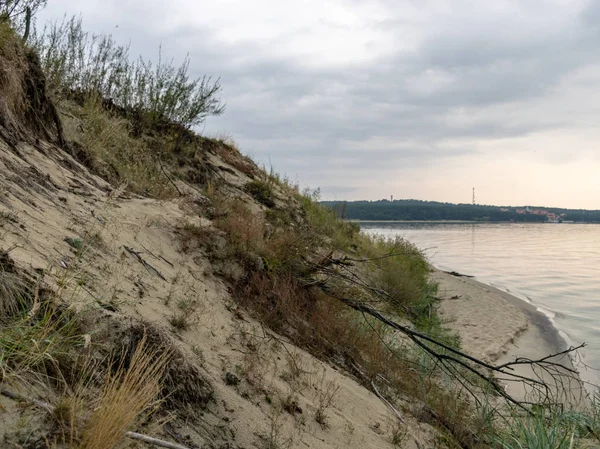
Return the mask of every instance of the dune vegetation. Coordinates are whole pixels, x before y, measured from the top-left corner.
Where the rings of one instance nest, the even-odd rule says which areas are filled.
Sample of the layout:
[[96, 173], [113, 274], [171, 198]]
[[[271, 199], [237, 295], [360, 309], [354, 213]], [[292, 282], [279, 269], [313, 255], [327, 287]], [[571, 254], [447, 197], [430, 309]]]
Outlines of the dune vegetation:
[[[31, 31], [29, 18], [42, 3], [20, 2], [2, 15], [0, 26], [0, 172], [0, 387], [2, 415], [14, 417], [0, 422], [0, 434], [11, 447], [101, 449], [147, 444], [169, 447], [301, 447], [308, 440], [313, 447], [565, 448], [592, 447], [600, 442], [600, 410], [595, 400], [572, 411], [537, 379], [525, 379], [536, 393], [531, 404], [511, 397], [498, 378], [511, 375], [510, 366], [498, 367], [462, 352], [458, 336], [448, 330], [437, 312], [439, 300], [425, 256], [408, 241], [367, 237], [355, 223], [343, 221], [319, 202], [319, 190], [304, 189], [240, 153], [232, 139], [201, 136], [194, 131], [206, 118], [225, 112], [219, 79], [191, 76], [189, 57], [177, 65], [157, 48], [157, 61], [140, 60], [109, 36], [89, 35], [76, 17]], [[374, 410], [389, 421], [368, 424], [369, 411]], [[560, 377], [559, 368], [541, 364]]]

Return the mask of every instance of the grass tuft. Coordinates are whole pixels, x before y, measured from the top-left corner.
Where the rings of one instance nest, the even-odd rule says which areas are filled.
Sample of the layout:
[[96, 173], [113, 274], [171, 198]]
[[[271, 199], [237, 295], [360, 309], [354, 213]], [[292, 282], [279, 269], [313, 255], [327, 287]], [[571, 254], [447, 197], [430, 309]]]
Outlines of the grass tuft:
[[255, 180], [250, 182], [246, 185], [246, 189], [248, 193], [252, 195], [256, 200], [267, 207], [271, 208], [275, 206], [273, 188], [271, 184], [265, 181], [259, 180]]
[[173, 187], [168, 179], [162, 172], [157, 158], [142, 141], [131, 136], [131, 124], [127, 119], [115, 117], [103, 107], [97, 99], [91, 98], [86, 101], [81, 112], [83, 116], [83, 121], [80, 127], [75, 127], [71, 130], [67, 129], [67, 138], [80, 142], [82, 147], [77, 156], [86, 166], [114, 185], [127, 184], [131, 191], [141, 194], [161, 198], [168, 198], [173, 196], [175, 192]]
[[156, 354], [147, 350], [144, 336], [137, 346], [128, 367], [121, 363], [114, 374], [109, 374], [107, 378], [97, 407], [83, 431], [80, 449], [104, 449], [114, 447], [122, 441], [125, 433], [142, 413], [148, 409], [161, 391], [161, 378], [170, 357], [167, 353]]
[[514, 418], [508, 430], [499, 437], [496, 442], [497, 446], [503, 449], [572, 449], [580, 447], [579, 440], [575, 425], [562, 413], [558, 412], [552, 412], [548, 415], [542, 410], [530, 416], [519, 416]]

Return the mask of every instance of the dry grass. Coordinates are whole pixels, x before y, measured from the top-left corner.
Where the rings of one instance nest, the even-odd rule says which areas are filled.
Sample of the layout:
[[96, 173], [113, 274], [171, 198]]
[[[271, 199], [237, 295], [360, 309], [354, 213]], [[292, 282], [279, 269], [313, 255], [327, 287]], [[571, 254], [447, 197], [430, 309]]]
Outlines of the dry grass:
[[317, 408], [315, 414], [315, 421], [320, 424], [322, 428], [329, 428], [329, 418], [327, 414], [327, 410], [334, 405], [335, 398], [340, 386], [332, 380], [326, 380], [326, 370], [324, 369], [318, 385], [316, 387], [316, 400]]
[[[374, 296], [369, 291], [339, 279], [328, 279], [328, 286], [339, 294], [363, 300], [389, 313], [411, 319], [422, 329], [443, 335], [443, 330], [427, 299], [435, 287], [428, 283], [428, 266], [422, 255], [414, 246], [403, 240], [371, 239], [358, 233], [354, 225], [341, 222], [312, 199], [306, 198], [304, 219], [300, 222], [291, 216], [293, 211], [272, 211], [267, 222], [262, 213], [254, 214], [240, 201], [221, 202], [224, 212], [214, 223], [222, 230], [236, 260], [245, 260], [246, 275], [235, 282], [235, 295], [243, 306], [250, 310], [265, 324], [316, 356], [353, 370], [353, 366], [361, 369], [358, 378], [369, 388], [372, 379], [386, 378], [386, 383], [379, 383], [379, 388], [393, 403], [399, 392], [404, 396], [417, 398], [428, 405], [428, 414], [437, 418], [431, 420], [451, 441], [468, 444], [475, 442], [474, 435], [485, 435], [490, 430], [477, 421], [471, 403], [448, 397], [446, 389], [439, 387], [440, 374], [426, 356], [398, 337], [383, 324], [350, 309], [318, 288], [306, 286], [315, 278], [314, 267], [328, 254], [348, 254], [355, 259], [372, 259], [351, 269], [362, 278], [387, 294]], [[323, 428], [328, 426], [327, 412], [335, 396], [335, 386], [320, 387], [315, 419]], [[399, 430], [393, 438], [396, 445], [403, 438]], [[218, 201], [218, 191], [211, 194], [212, 201]], [[251, 262], [261, 259], [263, 267]]]
[[22, 309], [25, 302], [25, 296], [28, 289], [27, 283], [20, 276], [13, 272], [6, 270], [1, 261], [1, 253], [0, 256], [0, 323], [8, 317], [12, 316]]
[[26, 68], [24, 50], [14, 30], [10, 28], [8, 24], [2, 22], [0, 25], [0, 93], [0, 104], [3, 114], [8, 113], [12, 114], [23, 109], [25, 94], [23, 84], [23, 78]]
[[130, 125], [127, 120], [113, 117], [103, 110], [100, 105], [90, 99], [84, 106], [84, 133], [82, 137], [82, 143], [85, 149], [98, 164], [100, 172], [109, 180], [116, 184], [128, 183], [130, 188], [135, 192], [162, 198], [167, 198], [174, 194], [173, 188], [160, 169], [158, 162], [149, 149], [140, 141], [130, 136]]
[[2, 328], [0, 332], [0, 347], [2, 347], [2, 360], [0, 364], [0, 377], [6, 381], [16, 379], [27, 382], [39, 381], [43, 383], [50, 381], [64, 383], [72, 369], [73, 355], [72, 350], [79, 342], [76, 332], [76, 324], [71, 316], [65, 312], [48, 310], [29, 321], [26, 317], [10, 320]]
[[83, 431], [80, 449], [109, 449], [114, 447], [122, 441], [125, 433], [142, 413], [148, 409], [161, 391], [161, 379], [169, 358], [168, 353], [156, 354], [147, 350], [145, 336], [138, 345], [127, 368], [121, 363], [115, 373], [107, 377], [98, 405]]
[[235, 200], [230, 203], [229, 209], [225, 215], [216, 219], [215, 222], [216, 227], [226, 232], [231, 246], [235, 255], [244, 257], [253, 254], [260, 254], [266, 230], [265, 220], [259, 215], [252, 213], [242, 200]]
[[[117, 117], [104, 109], [98, 99], [90, 98], [74, 113], [82, 117], [81, 123], [66, 127], [66, 136], [68, 140], [79, 142], [82, 148], [76, 156], [86, 166], [105, 179], [115, 185], [127, 184], [129, 189], [134, 192], [159, 198], [171, 198], [176, 193], [172, 185], [161, 169], [158, 160], [159, 154], [152, 151], [143, 140], [134, 138], [131, 133], [131, 124], [129, 120]], [[62, 105], [63, 109], [74, 105]]]
[[222, 138], [218, 137], [214, 139], [204, 139], [202, 143], [202, 147], [213, 152], [229, 165], [235, 168], [248, 177], [252, 178], [258, 174], [259, 170], [254, 161], [250, 158], [241, 154], [235, 142], [230, 137]]

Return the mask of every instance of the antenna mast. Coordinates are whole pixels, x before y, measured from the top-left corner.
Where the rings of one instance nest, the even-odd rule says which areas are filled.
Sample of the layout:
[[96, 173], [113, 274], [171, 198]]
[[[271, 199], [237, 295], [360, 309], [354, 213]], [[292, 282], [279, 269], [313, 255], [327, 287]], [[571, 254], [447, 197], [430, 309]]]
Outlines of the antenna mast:
[[472, 203], [473, 205], [477, 204], [475, 202], [475, 189], [473, 186], [472, 193]]

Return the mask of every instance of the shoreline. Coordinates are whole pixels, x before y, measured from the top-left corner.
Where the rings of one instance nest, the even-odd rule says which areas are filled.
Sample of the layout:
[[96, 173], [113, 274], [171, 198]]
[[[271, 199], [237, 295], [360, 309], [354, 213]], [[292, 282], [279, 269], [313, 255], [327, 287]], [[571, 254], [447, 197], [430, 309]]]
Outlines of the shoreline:
[[[441, 300], [439, 311], [443, 320], [447, 321], [443, 326], [460, 335], [462, 348], [466, 352], [487, 362], [497, 365], [513, 361], [520, 357], [533, 360], [559, 353], [569, 348], [569, 344], [561, 335], [548, 316], [526, 301], [507, 292], [469, 277], [455, 275], [433, 268], [431, 275], [432, 280], [439, 285], [438, 296]], [[586, 393], [579, 375], [567, 382], [563, 379], [558, 380], [542, 370], [533, 370], [529, 365], [521, 365], [515, 373], [530, 377], [539, 377], [550, 385], [558, 400], [564, 404], [578, 407], [585, 402]], [[531, 399], [532, 393], [520, 382], [508, 381], [503, 383], [508, 392], [521, 400]], [[548, 360], [560, 363], [568, 369], [575, 369], [570, 355], [563, 355]]]

